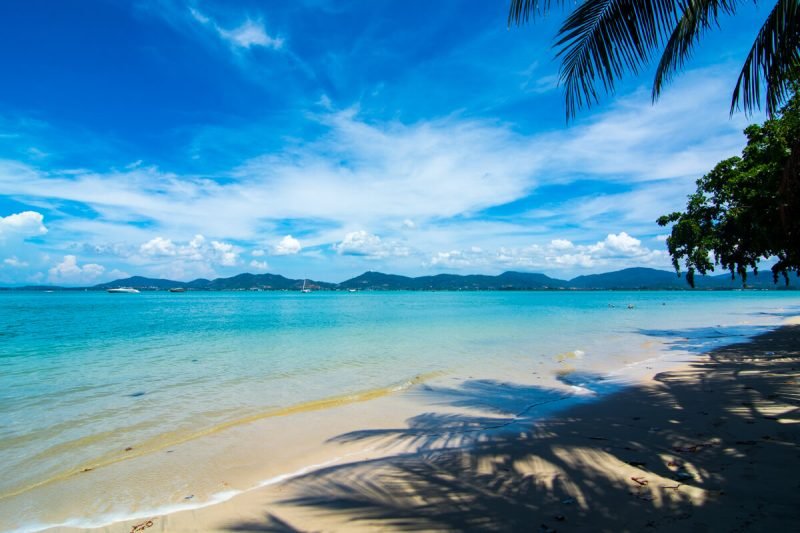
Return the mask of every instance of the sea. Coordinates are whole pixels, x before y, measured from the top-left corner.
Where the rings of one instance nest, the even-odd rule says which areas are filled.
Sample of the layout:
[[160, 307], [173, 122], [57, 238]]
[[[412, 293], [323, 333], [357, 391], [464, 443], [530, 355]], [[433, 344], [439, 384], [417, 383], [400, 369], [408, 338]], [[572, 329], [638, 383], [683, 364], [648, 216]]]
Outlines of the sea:
[[181, 443], [196, 441], [277, 414], [288, 428], [305, 405], [320, 410], [351, 399], [368, 402], [371, 395], [401, 394], [431, 381], [488, 378], [512, 383], [535, 369], [576, 388], [582, 385], [566, 375], [625, 375], [628, 370], [668, 356], [692, 357], [723, 344], [737, 342], [780, 325], [784, 318], [800, 314], [800, 291], [618, 291], [446, 292], [143, 292], [139, 294], [69, 291], [44, 292], [2, 291], [0, 297], [0, 530], [34, 531], [57, 525], [99, 526], [110, 520], [142, 515], [164, 503], [203, 505], [201, 497], [189, 502], [159, 502], [157, 492], [148, 501], [127, 501], [125, 494], [115, 494], [104, 507], [68, 506], [60, 514], [46, 513], [44, 499], [70, 499], [70, 481], [91, 472], [158, 453]]

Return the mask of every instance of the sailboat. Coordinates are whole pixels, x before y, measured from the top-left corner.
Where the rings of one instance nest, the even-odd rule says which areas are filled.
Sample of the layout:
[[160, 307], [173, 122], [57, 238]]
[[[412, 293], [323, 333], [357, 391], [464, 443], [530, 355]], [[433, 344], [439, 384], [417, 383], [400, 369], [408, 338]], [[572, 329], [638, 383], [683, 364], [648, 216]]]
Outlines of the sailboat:
[[306, 279], [304, 279], [303, 286], [301, 289], [301, 292], [304, 293], [308, 293], [312, 292], [310, 288], [306, 288]]

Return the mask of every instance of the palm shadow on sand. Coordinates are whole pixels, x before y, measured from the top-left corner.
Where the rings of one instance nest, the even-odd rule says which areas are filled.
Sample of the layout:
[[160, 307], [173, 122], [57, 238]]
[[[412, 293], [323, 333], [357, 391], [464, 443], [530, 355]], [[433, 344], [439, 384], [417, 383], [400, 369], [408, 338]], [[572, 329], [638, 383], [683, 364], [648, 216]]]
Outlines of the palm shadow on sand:
[[[480, 414], [429, 412], [407, 420], [407, 427], [361, 431], [341, 435], [334, 440], [382, 446], [410, 445], [416, 452], [321, 469], [286, 483], [291, 496], [268, 510], [264, 524], [231, 524], [233, 530], [289, 531], [277, 516], [285, 504], [310, 515], [337, 520], [343, 530], [351, 526], [412, 530], [503, 531], [566, 531], [729, 530], [796, 529], [800, 523], [797, 494], [800, 457], [800, 397], [796, 375], [800, 362], [800, 325], [761, 334], [745, 342], [714, 350], [685, 369], [658, 374], [656, 387], [634, 386], [612, 392], [597, 401], [571, 405], [555, 413], [564, 391], [483, 380], [469, 381], [454, 389], [426, 389], [432, 404], [474, 410]], [[584, 384], [604, 386], [600, 376], [585, 375]], [[762, 433], [757, 438], [743, 437], [755, 427]], [[768, 489], [751, 492], [751, 483]]]

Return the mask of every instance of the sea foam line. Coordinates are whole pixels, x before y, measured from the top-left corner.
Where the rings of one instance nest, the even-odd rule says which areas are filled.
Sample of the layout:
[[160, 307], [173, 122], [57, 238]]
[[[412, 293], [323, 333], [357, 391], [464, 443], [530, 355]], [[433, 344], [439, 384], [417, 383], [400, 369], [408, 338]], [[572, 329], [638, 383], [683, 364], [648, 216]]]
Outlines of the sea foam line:
[[147, 519], [151, 520], [155, 517], [159, 517], [178, 512], [196, 510], [226, 502], [239, 495], [273, 485], [278, 484], [345, 461], [362, 454], [367, 454], [375, 450], [377, 446], [371, 446], [341, 455], [325, 461], [304, 466], [294, 471], [274, 476], [266, 479], [247, 489], [231, 489], [215, 493], [206, 501], [195, 503], [178, 503], [156, 507], [150, 510], [127, 514], [117, 513], [112, 513], [101, 515], [93, 519], [69, 519], [61, 523], [43, 524], [36, 524], [11, 530], [10, 533], [33, 533], [43, 531], [51, 528], [64, 527], [87, 529], [106, 527], [123, 522]]
[[197, 431], [164, 439], [164, 434], [134, 446], [132, 452], [124, 455], [110, 454], [97, 458], [93, 463], [84, 464], [80, 467], [58, 473], [52, 476], [0, 494], [0, 500], [17, 496], [43, 486], [70, 478], [70, 477], [125, 461], [131, 460], [204, 437], [216, 434], [228, 429], [265, 419], [286, 416], [308, 412], [328, 409], [349, 404], [364, 402], [407, 390], [440, 375], [442, 372], [430, 372], [417, 375], [410, 379], [387, 386], [308, 401], [254, 414], [228, 421]]

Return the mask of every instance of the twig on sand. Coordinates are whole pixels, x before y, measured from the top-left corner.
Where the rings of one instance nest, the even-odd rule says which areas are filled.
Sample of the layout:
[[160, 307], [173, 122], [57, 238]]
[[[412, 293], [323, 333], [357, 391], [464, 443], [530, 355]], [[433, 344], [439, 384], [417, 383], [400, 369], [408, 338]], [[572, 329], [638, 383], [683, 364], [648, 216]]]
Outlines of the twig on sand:
[[152, 520], [147, 520], [147, 521], [134, 525], [131, 529], [131, 533], [139, 533], [153, 526], [154, 524]]

